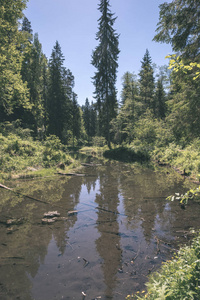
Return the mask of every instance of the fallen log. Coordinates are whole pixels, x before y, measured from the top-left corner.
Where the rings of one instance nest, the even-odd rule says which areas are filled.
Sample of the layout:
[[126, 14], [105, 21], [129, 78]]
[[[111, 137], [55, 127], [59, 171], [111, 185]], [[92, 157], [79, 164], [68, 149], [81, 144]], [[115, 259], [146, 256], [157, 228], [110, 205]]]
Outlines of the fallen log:
[[0, 184], [0, 187], [8, 190], [13, 191], [11, 188], [7, 187], [4, 185]]
[[86, 163], [81, 163], [81, 165], [85, 166], [89, 166], [93, 167], [97, 166], [101, 166], [102, 164]]
[[86, 176], [86, 174], [72, 173], [66, 173], [59, 172], [55, 173], [55, 174], [67, 176], [82, 176], [80, 177]]
[[48, 204], [50, 203], [37, 199], [32, 197], [21, 193], [19, 192], [14, 191], [13, 189], [1, 184], [0, 183], [0, 188], [3, 188], [12, 192], [16, 194], [30, 199], [41, 203]]

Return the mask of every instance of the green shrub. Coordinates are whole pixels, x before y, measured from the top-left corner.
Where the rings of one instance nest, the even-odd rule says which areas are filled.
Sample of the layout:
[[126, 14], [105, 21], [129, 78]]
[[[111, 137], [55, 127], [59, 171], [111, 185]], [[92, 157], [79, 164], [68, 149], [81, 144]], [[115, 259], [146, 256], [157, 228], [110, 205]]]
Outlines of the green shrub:
[[144, 161], [148, 161], [150, 158], [148, 153], [141, 151], [134, 151], [134, 149], [123, 147], [119, 147], [114, 149], [108, 150], [103, 153], [104, 157], [113, 159], [126, 162], [140, 161], [140, 162]]
[[11, 133], [4, 136], [0, 133], [0, 167], [1, 173], [18, 172], [22, 172], [27, 171], [28, 167], [32, 167], [36, 169], [40, 168], [45, 167], [45, 168], [54, 167], [59, 163], [63, 163], [66, 165], [70, 165], [73, 161], [72, 157], [68, 153], [66, 150], [66, 146], [64, 146], [56, 136], [49, 136], [43, 144], [38, 141], [34, 141], [30, 137], [28, 140], [24, 139], [17, 135]]

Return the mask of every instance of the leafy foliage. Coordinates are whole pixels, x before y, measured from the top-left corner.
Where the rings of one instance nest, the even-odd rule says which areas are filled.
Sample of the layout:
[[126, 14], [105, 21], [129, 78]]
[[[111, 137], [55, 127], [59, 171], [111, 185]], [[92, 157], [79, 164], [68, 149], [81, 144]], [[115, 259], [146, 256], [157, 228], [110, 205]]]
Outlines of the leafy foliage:
[[200, 199], [200, 189], [199, 187], [195, 189], [191, 189], [184, 194], [176, 193], [174, 194], [176, 195], [172, 195], [166, 198], [166, 200], [169, 200], [173, 202], [174, 200], [178, 200], [182, 205], [186, 205], [189, 203], [187, 202], [192, 200], [196, 201], [199, 201]]

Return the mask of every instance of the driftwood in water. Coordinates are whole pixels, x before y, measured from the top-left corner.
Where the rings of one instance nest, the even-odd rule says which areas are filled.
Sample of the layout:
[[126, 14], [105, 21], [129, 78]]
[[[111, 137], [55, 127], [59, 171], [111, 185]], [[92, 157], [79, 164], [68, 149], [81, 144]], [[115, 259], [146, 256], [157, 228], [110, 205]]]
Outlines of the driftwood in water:
[[12, 189], [1, 184], [0, 183], [0, 187], [8, 190], [13, 191]]
[[32, 200], [46, 204], [50, 204], [49, 203], [38, 199], [32, 197], [21, 193], [19, 192], [14, 191], [13, 189], [1, 184], [0, 183], [0, 188], [3, 188], [12, 192], [18, 195], [28, 198]]
[[57, 172], [56, 174], [60, 175], [69, 176], [80, 176], [81, 177], [86, 176], [86, 174], [72, 173], [67, 173]]
[[81, 163], [81, 165], [85, 166], [89, 166], [93, 167], [97, 166], [101, 166], [101, 164], [87, 163]]

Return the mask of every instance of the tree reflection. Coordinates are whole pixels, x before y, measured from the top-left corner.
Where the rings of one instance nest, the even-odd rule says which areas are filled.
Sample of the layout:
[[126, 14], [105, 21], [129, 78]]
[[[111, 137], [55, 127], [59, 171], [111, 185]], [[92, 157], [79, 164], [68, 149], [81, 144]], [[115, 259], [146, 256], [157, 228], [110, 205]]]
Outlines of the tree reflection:
[[[0, 290], [1, 294], [10, 299], [17, 299], [18, 296], [28, 300], [33, 298], [30, 293], [31, 289], [31, 283], [29, 275], [33, 278], [35, 277], [41, 264], [43, 263], [47, 254], [48, 246], [54, 236], [60, 253], [64, 253], [66, 247], [67, 241], [66, 235], [70, 228], [73, 227], [77, 220], [77, 216], [56, 222], [50, 226], [41, 224], [41, 220], [45, 212], [54, 210], [58, 210], [62, 216], [67, 216], [67, 212], [74, 209], [78, 203], [82, 184], [82, 178], [76, 178], [76, 182], [73, 177], [70, 179], [60, 179], [36, 181], [30, 181], [18, 183], [17, 190], [23, 194], [27, 194], [37, 199], [43, 199], [46, 203], [41, 203], [22, 196], [19, 197], [8, 191], [1, 190], [1, 195], [3, 195], [3, 200], [0, 207], [1, 213], [0, 238], [0, 249], [1, 253], [0, 262]], [[24, 222], [20, 225], [13, 224], [9, 229], [5, 224], [7, 218], [20, 218], [23, 217]]]
[[112, 173], [110, 169], [105, 172], [106, 176], [104, 175], [100, 176], [100, 188], [99, 192], [96, 196], [95, 202], [97, 203], [99, 208], [97, 213], [98, 217], [96, 222], [98, 231], [101, 235], [96, 241], [96, 248], [103, 260], [102, 268], [104, 276], [104, 280], [106, 285], [106, 289], [105, 294], [108, 299], [112, 299], [114, 289], [116, 285], [116, 275], [121, 269], [121, 257], [122, 251], [120, 247], [120, 239], [118, 219], [118, 208], [119, 202], [118, 193], [118, 188], [117, 173]]

